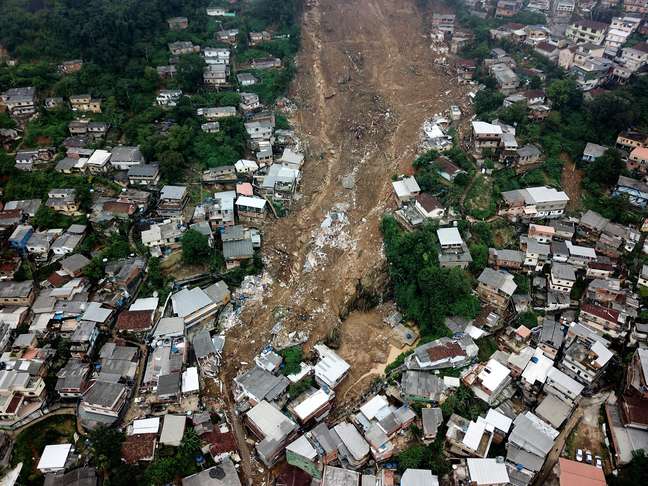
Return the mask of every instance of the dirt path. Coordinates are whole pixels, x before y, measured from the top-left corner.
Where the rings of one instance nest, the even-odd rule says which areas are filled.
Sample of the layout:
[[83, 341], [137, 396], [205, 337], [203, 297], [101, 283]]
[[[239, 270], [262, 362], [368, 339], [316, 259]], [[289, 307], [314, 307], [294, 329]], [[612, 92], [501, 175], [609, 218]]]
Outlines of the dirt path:
[[[300, 191], [302, 196], [286, 218], [269, 223], [264, 230], [264, 263], [274, 283], [260, 303], [247, 305], [241, 316], [242, 323], [229, 331], [224, 361], [226, 380], [240, 372], [240, 361], [249, 362], [265, 344], [272, 341], [271, 330], [275, 325], [278, 307], [282, 310], [281, 336], [298, 329], [309, 334], [308, 347], [322, 338], [355, 308], [359, 294], [374, 296], [384, 288], [386, 282], [380, 223], [383, 213], [391, 204], [391, 176], [407, 171], [416, 153], [421, 126], [425, 119], [448, 108], [466, 93], [443, 68], [436, 66], [415, 0], [396, 2], [389, 0], [314, 0], [307, 5], [303, 21], [302, 44], [292, 96], [298, 107], [292, 121], [304, 140], [306, 159]], [[360, 359], [359, 377], [375, 366], [375, 360]], [[355, 181], [352, 189], [344, 189], [341, 179], [352, 175]], [[339, 218], [326, 219], [331, 211], [339, 212]], [[390, 354], [386, 345], [380, 352]]]

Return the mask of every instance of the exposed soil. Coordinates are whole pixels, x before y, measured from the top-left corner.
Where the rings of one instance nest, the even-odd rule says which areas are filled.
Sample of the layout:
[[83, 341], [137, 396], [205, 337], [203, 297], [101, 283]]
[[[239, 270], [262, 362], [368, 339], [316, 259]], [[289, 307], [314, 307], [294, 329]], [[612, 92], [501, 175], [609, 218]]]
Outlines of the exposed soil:
[[[285, 218], [269, 221], [264, 229], [264, 263], [273, 283], [260, 302], [246, 304], [241, 317], [242, 323], [228, 331], [225, 362], [225, 379], [232, 379], [239, 371], [241, 362], [250, 363], [256, 353], [272, 339], [271, 330], [277, 321], [277, 310], [282, 309], [282, 334], [297, 330], [308, 332], [307, 350], [336, 326], [341, 326], [342, 345], [340, 352], [351, 364], [354, 370], [346, 383], [352, 383], [389, 358], [388, 327], [374, 314], [365, 312], [381, 300], [387, 286], [380, 223], [383, 214], [391, 205], [391, 177], [411, 170], [424, 120], [465, 98], [467, 87], [458, 86], [450, 69], [435, 64], [426, 29], [414, 0], [395, 2], [388, 0], [315, 0], [307, 4], [303, 20], [302, 49], [298, 58], [297, 75], [291, 95], [297, 106], [292, 121], [304, 143], [306, 157], [299, 199]], [[344, 189], [342, 179], [350, 175], [356, 180], [352, 189]], [[372, 382], [369, 374], [356, 388]], [[332, 219], [326, 216], [335, 211]]]
[[560, 158], [564, 163], [563, 170], [561, 176], [561, 184], [570, 199], [566, 208], [570, 211], [577, 211], [581, 206], [583, 170], [577, 169], [576, 165], [567, 154], [563, 153]]
[[579, 448], [584, 451], [591, 451], [593, 457], [598, 455], [603, 459], [606, 469], [609, 465], [608, 458], [609, 454], [604, 442], [604, 436], [601, 425], [599, 422], [600, 414], [600, 408], [603, 402], [607, 397], [607, 394], [603, 395], [597, 395], [583, 402], [581, 409], [583, 410], [583, 417], [574, 430], [573, 444], [574, 448]]

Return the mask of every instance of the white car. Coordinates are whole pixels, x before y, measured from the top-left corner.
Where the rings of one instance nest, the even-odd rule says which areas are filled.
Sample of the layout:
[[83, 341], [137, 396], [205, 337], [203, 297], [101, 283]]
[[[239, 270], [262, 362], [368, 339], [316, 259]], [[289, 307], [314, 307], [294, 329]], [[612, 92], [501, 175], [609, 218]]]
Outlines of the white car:
[[603, 468], [602, 464], [602, 460], [600, 456], [595, 456], [595, 464], [597, 468], [601, 469]]
[[577, 449], [576, 454], [576, 459], [577, 461], [582, 462], [583, 460], [583, 453], [582, 449]]

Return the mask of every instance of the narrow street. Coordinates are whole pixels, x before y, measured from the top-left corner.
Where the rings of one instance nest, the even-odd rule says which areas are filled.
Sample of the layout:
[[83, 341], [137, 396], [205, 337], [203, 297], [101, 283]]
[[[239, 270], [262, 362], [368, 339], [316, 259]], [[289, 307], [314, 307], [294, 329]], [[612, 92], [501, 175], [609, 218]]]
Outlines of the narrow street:
[[227, 403], [229, 419], [230, 424], [233, 430], [241, 460], [240, 464], [244, 476], [247, 480], [249, 485], [253, 484], [254, 473], [252, 469], [251, 460], [251, 454], [247, 442], [244, 428], [240, 421], [239, 416], [236, 412], [234, 407], [234, 403], [231, 398], [231, 394], [230, 389], [227, 383], [224, 383], [224, 396]]

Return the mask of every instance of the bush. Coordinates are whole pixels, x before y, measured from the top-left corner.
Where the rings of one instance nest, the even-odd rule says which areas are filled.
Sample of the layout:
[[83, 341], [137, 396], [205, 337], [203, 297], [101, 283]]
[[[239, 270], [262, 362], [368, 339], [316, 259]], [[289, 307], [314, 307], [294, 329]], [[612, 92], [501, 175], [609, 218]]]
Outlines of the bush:
[[299, 346], [294, 346], [281, 350], [279, 354], [283, 357], [283, 366], [281, 370], [282, 374], [287, 376], [288, 375], [295, 374], [299, 372], [301, 368], [301, 364], [303, 356], [303, 349]]
[[204, 263], [208, 262], [212, 251], [209, 245], [209, 241], [207, 236], [193, 229], [188, 229], [183, 235], [181, 240], [182, 250], [182, 258], [185, 263], [192, 265], [204, 264]]

